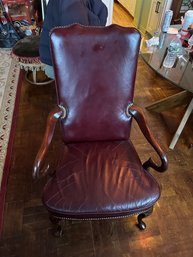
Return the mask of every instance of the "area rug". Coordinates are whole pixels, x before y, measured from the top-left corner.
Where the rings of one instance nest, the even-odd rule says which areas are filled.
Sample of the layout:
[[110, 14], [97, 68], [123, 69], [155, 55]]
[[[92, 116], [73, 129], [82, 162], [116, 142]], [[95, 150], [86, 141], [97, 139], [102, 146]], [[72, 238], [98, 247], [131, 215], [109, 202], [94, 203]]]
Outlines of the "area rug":
[[11, 157], [12, 148], [14, 137], [14, 133], [16, 125], [16, 115], [18, 110], [18, 106], [21, 84], [23, 76], [17, 63], [12, 59], [10, 54], [12, 50], [8, 49], [0, 49], [0, 237], [2, 232], [3, 216], [5, 199], [6, 193], [6, 187], [8, 178], [9, 168]]

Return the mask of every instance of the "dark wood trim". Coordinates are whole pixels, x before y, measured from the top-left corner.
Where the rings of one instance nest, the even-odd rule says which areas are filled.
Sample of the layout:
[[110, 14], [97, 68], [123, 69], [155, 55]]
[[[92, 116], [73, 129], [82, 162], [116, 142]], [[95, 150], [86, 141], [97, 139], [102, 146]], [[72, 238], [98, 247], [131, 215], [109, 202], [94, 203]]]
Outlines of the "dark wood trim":
[[183, 0], [173, 0], [171, 8], [172, 11], [173, 9], [173, 16], [172, 21], [179, 19], [180, 19], [180, 15], [181, 17], [180, 12], [180, 11], [182, 3]]

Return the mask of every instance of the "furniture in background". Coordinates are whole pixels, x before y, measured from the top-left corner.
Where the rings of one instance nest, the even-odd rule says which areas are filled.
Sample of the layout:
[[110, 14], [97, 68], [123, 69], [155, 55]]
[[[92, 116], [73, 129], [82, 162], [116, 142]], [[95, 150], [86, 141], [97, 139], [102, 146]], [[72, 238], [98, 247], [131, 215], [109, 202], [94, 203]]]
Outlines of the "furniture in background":
[[[23, 68], [26, 72], [25, 74], [25, 78], [30, 84], [39, 85], [44, 85], [52, 83], [54, 80], [47, 77], [44, 71], [45, 69], [45, 64], [42, 63], [40, 59], [39, 52], [39, 44], [40, 36], [38, 35], [33, 35], [31, 36], [27, 36], [16, 43], [12, 49], [11, 55], [18, 63], [18, 64], [22, 70]], [[42, 0], [38, 1], [40, 2], [34, 1], [34, 7], [38, 14], [37, 20], [40, 25], [41, 23], [41, 19], [45, 18], [44, 17], [45, 7], [47, 3], [47, 1]]]
[[[53, 80], [48, 78], [45, 74], [44, 71], [44, 64], [40, 61], [39, 50], [39, 41], [40, 37], [37, 35], [33, 35], [35, 36], [27, 36], [16, 43], [12, 49], [11, 55], [13, 59], [17, 61], [20, 68], [25, 70], [26, 71], [25, 76], [26, 80], [30, 83], [36, 85], [45, 85], [53, 82]], [[42, 71], [41, 78], [37, 78], [38, 71]]]
[[[59, 223], [64, 219], [93, 220], [127, 217], [133, 215], [138, 215], [138, 225], [140, 229], [145, 229], [145, 223], [141, 220], [151, 213], [155, 204], [160, 196], [160, 187], [149, 171], [149, 167], [163, 173], [167, 168], [167, 159], [165, 154], [154, 138], [147, 126], [142, 110], [133, 104], [134, 88], [140, 41], [140, 34], [135, 28], [126, 28], [115, 25], [107, 27], [88, 27], [75, 24], [70, 26], [55, 28], [50, 35], [58, 105], [49, 115], [46, 130], [42, 144], [35, 160], [33, 174], [34, 178], [44, 175], [51, 175], [43, 191], [43, 203], [50, 214], [51, 220], [57, 224], [56, 235], [62, 235], [62, 229]], [[133, 118], [136, 120], [144, 136], [160, 157], [160, 164], [156, 164], [151, 157], [142, 164], [136, 151], [130, 139], [131, 123]], [[48, 166], [43, 166], [43, 161], [53, 137], [55, 126], [58, 120], [60, 124], [62, 138], [60, 150], [57, 155], [59, 160], [55, 170], [49, 172]]]
[[167, 68], [163, 67], [163, 61], [166, 55], [167, 49], [171, 41], [175, 36], [167, 33], [162, 33], [160, 36], [160, 46], [148, 47], [147, 46], [144, 39], [141, 50], [141, 55], [144, 61], [156, 72], [163, 77], [182, 89], [182, 91], [178, 93], [155, 102], [152, 104], [146, 107], [149, 111], [153, 111], [159, 113], [173, 108], [182, 105], [186, 104], [188, 105], [187, 109], [171, 142], [169, 146], [170, 149], [174, 149], [175, 146], [193, 108], [193, 83], [192, 85], [193, 77], [192, 62], [189, 55], [189, 52], [183, 49], [181, 56], [178, 57], [173, 68]]
[[[19, 21], [26, 20], [28, 23], [28, 25], [32, 24], [30, 9], [31, 5], [29, 0], [3, 0], [3, 3], [5, 7], [7, 14], [10, 16], [12, 21]], [[3, 15], [1, 15], [1, 19], [3, 20], [4, 19]]]
[[173, 16], [172, 21], [175, 25], [175, 23], [178, 19], [180, 22], [181, 16], [185, 16], [184, 15], [187, 10], [189, 10], [193, 9], [193, 1], [191, 0], [185, 0], [187, 1], [181, 0], [173, 0], [172, 3], [171, 9], [173, 10]]

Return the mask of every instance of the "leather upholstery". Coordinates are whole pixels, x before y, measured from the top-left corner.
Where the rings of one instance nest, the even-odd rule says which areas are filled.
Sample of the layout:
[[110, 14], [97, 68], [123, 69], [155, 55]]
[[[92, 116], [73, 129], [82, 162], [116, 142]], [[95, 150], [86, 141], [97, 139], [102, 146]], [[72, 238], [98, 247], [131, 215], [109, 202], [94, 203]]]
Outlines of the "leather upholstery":
[[120, 140], [127, 139], [130, 133], [131, 119], [125, 115], [125, 111], [128, 104], [133, 102], [134, 85], [136, 73], [136, 69], [140, 42], [140, 33], [135, 29], [130, 29], [119, 27], [115, 25], [103, 28], [104, 29], [76, 25], [65, 27], [64, 31], [62, 27], [55, 28], [51, 34], [51, 45], [58, 98], [58, 103], [66, 107], [68, 112], [67, 118], [62, 122], [62, 134], [65, 142], [74, 142], [98, 140]]
[[43, 200], [44, 205], [55, 215], [59, 216], [63, 216], [67, 218], [98, 218], [122, 216], [127, 216], [149, 208], [157, 201], [160, 195], [160, 190], [157, 183], [150, 173], [144, 170], [135, 149], [130, 141], [115, 141], [113, 142], [101, 142], [77, 143], [64, 145], [61, 151], [60, 161], [55, 174], [48, 182], [44, 189]]
[[[138, 217], [139, 227], [144, 229], [145, 225], [141, 220], [152, 208], [160, 196], [160, 189], [158, 184], [148, 171], [149, 167], [160, 172], [167, 170], [167, 159], [165, 153], [156, 141], [147, 125], [142, 110], [133, 104], [134, 86], [141, 35], [135, 28], [124, 28], [117, 25], [112, 25], [108, 27], [87, 27], [76, 24], [72, 26], [55, 28], [51, 33], [50, 39], [55, 75], [58, 102], [59, 106], [48, 116], [46, 131], [39, 151], [35, 160], [33, 176], [37, 177], [48, 174], [48, 166], [42, 164], [51, 141], [57, 120], [60, 120], [63, 145], [58, 154], [59, 160], [54, 175], [50, 178], [45, 186], [42, 198], [44, 204], [50, 213], [58, 218], [96, 219], [127, 216], [140, 213]], [[136, 120], [144, 136], [161, 159], [159, 165], [151, 158], [142, 164], [136, 151], [130, 140], [131, 121], [133, 117]], [[65, 112], [63, 107], [67, 108]]]

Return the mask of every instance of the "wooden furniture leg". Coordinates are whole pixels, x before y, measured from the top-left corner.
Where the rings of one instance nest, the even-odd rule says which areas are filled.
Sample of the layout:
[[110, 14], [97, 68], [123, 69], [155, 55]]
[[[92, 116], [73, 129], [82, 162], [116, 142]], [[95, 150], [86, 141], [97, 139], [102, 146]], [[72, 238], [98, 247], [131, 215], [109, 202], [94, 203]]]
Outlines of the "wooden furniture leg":
[[160, 100], [146, 107], [147, 110], [152, 111], [159, 113], [181, 105], [186, 104], [192, 99], [192, 93], [189, 92], [185, 90], [182, 91], [178, 93]]
[[189, 103], [188, 107], [185, 113], [171, 142], [169, 146], [170, 149], [174, 149], [175, 146], [179, 137], [180, 136], [185, 125], [193, 109], [193, 94], [185, 90], [183, 90], [183, 91], [155, 102], [152, 104], [146, 107], [147, 110], [152, 111], [159, 113], [163, 112], [176, 107], [182, 105]]
[[174, 149], [175, 146], [184, 127], [193, 109], [193, 97], [182, 119], [174, 136], [171, 142], [169, 147], [170, 149]]
[[33, 82], [36, 83], [37, 83], [37, 79], [35, 78], [37, 78], [36, 74], [37, 76], [36, 71], [37, 70], [33, 70], [32, 72], [33, 78]]

